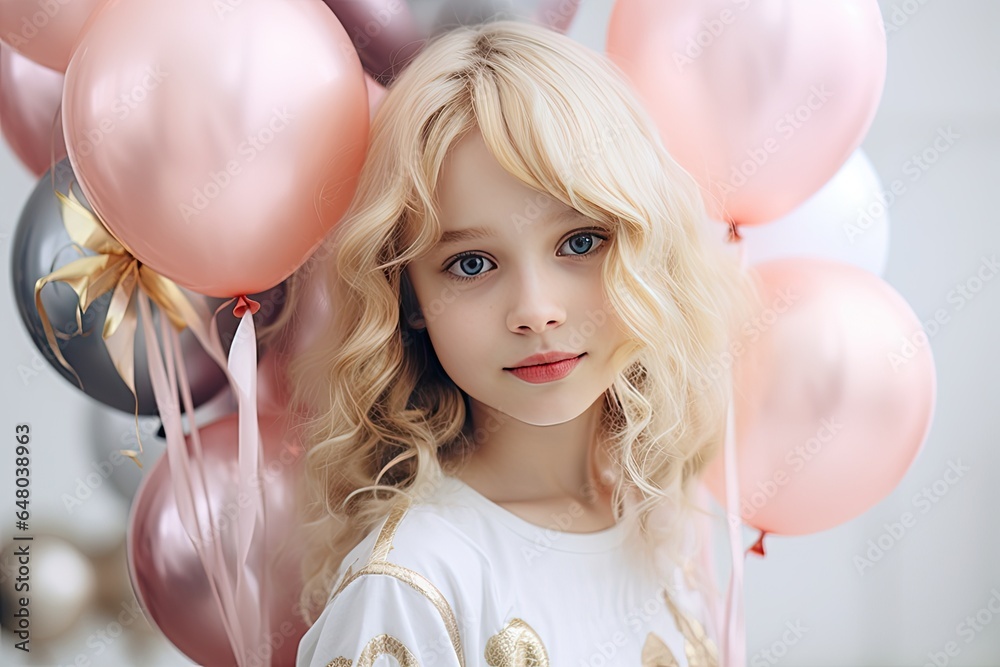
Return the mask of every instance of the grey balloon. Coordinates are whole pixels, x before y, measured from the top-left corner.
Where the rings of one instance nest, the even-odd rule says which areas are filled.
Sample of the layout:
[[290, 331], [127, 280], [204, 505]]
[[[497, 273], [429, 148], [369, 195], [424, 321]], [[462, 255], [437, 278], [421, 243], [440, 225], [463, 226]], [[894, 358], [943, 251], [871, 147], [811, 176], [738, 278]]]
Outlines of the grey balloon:
[[[71, 372], [63, 367], [50, 349], [34, 300], [34, 285], [39, 278], [81, 257], [71, 245], [71, 240], [63, 224], [59, 204], [52, 187], [52, 172], [57, 190], [65, 194], [76, 179], [68, 159], [63, 159], [40, 179], [22, 211], [13, 240], [11, 261], [14, 295], [21, 318], [33, 342], [45, 359], [70, 383], [79, 387]], [[79, 376], [86, 394], [106, 405], [133, 414], [135, 404], [131, 394], [112, 363], [102, 337], [102, 330], [111, 297], [110, 291], [97, 299], [82, 316], [83, 333], [56, 340], [63, 355]], [[195, 336], [186, 328], [179, 337], [195, 408], [216, 395], [226, 383], [225, 374], [203, 349]], [[76, 316], [77, 296], [68, 284], [50, 282], [42, 289], [42, 301], [54, 331], [69, 334], [77, 333]], [[148, 372], [143, 325], [141, 316], [135, 343], [135, 384], [139, 415], [158, 415]], [[262, 304], [254, 318], [257, 328], [276, 316], [284, 302], [284, 283], [264, 293], [251, 296]], [[239, 321], [228, 312], [224, 311], [218, 315], [220, 337], [226, 352], [233, 339]], [[202, 297], [189, 292], [188, 297], [204, 299], [213, 312], [225, 299]], [[89, 204], [76, 182], [73, 187], [78, 199], [90, 210]], [[153, 318], [158, 331], [160, 327], [158, 309], [154, 306]], [[84, 248], [86, 255], [95, 254]]]

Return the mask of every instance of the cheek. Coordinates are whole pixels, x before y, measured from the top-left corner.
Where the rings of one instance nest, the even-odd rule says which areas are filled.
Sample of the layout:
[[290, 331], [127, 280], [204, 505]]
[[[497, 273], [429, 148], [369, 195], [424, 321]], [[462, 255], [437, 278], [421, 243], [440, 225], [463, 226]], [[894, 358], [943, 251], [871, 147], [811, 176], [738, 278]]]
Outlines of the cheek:
[[466, 308], [463, 304], [456, 302], [449, 303], [439, 302], [432, 305], [429, 311], [427, 323], [428, 333], [439, 357], [465, 358], [476, 356], [477, 345], [482, 346], [484, 340], [489, 338], [486, 321], [474, 308]]
[[602, 330], [611, 328], [615, 326], [614, 322], [617, 318], [615, 309], [605, 293], [602, 281], [599, 276], [575, 288], [571, 294], [572, 300], [566, 304], [570, 312], [575, 315], [579, 322], [589, 322], [600, 326]]
[[465, 391], [469, 391], [470, 386], [480, 374], [479, 370], [487, 360], [488, 351], [484, 348], [481, 333], [459, 323], [453, 324], [440, 317], [434, 324], [428, 327], [428, 334], [438, 360], [446, 374]]

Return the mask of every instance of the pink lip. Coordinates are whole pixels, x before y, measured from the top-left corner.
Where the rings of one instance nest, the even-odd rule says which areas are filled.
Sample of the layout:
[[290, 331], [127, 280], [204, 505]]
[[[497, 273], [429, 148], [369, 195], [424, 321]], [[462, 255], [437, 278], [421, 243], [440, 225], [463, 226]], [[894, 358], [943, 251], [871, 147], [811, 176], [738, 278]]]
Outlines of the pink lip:
[[569, 375], [581, 361], [585, 353], [578, 356], [553, 362], [514, 368], [506, 370], [526, 382], [537, 384], [550, 382], [561, 379]]
[[516, 363], [514, 367], [504, 369], [509, 370], [522, 367], [545, 364], [549, 364], [580, 356], [581, 353], [573, 353], [557, 351], [551, 351], [532, 355]]

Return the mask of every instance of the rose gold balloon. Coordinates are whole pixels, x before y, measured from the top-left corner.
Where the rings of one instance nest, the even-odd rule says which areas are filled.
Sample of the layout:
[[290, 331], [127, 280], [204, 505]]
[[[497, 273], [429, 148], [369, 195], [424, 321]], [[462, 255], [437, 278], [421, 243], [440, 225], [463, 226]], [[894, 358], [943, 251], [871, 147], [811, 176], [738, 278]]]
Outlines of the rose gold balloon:
[[[935, 370], [931, 350], [921, 324], [905, 300], [879, 277], [854, 265], [819, 259], [781, 259], [752, 266], [758, 278], [764, 311], [743, 325], [734, 343], [736, 441], [743, 521], [764, 531], [792, 535], [819, 532], [850, 520], [880, 501], [899, 483], [925, 441], [932, 419], [936, 390]], [[716, 498], [725, 505], [723, 456], [717, 456], [709, 467], [704, 480]]]
[[701, 183], [713, 218], [749, 225], [775, 220], [795, 208], [828, 182], [861, 142], [876, 112], [886, 74], [886, 39], [879, 6], [875, 0], [838, 0], [834, 2], [802, 2], [798, 0], [617, 0], [611, 16], [606, 46], [609, 56], [623, 69], [658, 125], [668, 151]]
[[317, 263], [306, 277], [303, 285], [304, 297], [298, 306], [298, 311], [294, 314], [298, 321], [292, 336], [290, 352], [296, 355], [300, 354], [320, 336], [333, 314], [325, 281], [327, 269], [325, 263]]
[[322, 334], [323, 329], [329, 322], [331, 311], [323, 280], [325, 269], [313, 263], [312, 270], [305, 274], [303, 286], [304, 294], [294, 314], [295, 322], [288, 329], [288, 337], [282, 341], [280, 348], [276, 345], [262, 356], [258, 364], [257, 400], [259, 413], [264, 414], [287, 414], [289, 409], [290, 383], [286, 368], [292, 357], [299, 355]]
[[[155, 463], [138, 490], [130, 512], [128, 532], [128, 556], [130, 575], [137, 595], [149, 617], [169, 640], [192, 660], [203, 665], [235, 665], [235, 660], [201, 562], [180, 521], [167, 456], [163, 456]], [[262, 551], [252, 546], [250, 564], [258, 586], [265, 572], [267, 596], [261, 604], [269, 611], [270, 634], [251, 653], [260, 657], [272, 651], [272, 666], [294, 665], [299, 640], [307, 628], [296, 612], [301, 585], [298, 522], [295, 494], [305, 454], [299, 444], [286, 433], [285, 424], [272, 414], [260, 418], [264, 466], [262, 485], [265, 495], [266, 537]], [[205, 476], [214, 523], [208, 523], [208, 507], [202, 504], [197, 511], [224, 545], [234, 544], [239, 503], [238, 432], [237, 415], [231, 415], [201, 429]], [[227, 550], [227, 560], [235, 560], [235, 552]]]
[[258, 414], [265, 416], [282, 414], [288, 410], [289, 387], [285, 369], [288, 357], [279, 350], [270, 348], [260, 359], [258, 364], [257, 387], [257, 402]]
[[379, 84], [388, 85], [404, 70], [430, 39], [459, 25], [477, 24], [488, 20], [505, 19], [531, 21], [562, 32], [566, 31], [577, 12], [580, 0], [438, 0], [431, 2], [424, 0], [324, 0], [348, 31], [365, 68]]
[[43, 66], [21, 55], [5, 44], [0, 42], [0, 131], [15, 154], [35, 176], [40, 177], [52, 166], [52, 153], [54, 141], [54, 158], [56, 163], [66, 157], [66, 149], [61, 125], [54, 122], [61, 103], [63, 87], [63, 74]]
[[102, 10], [90, 27], [67, 71], [63, 103], [64, 125], [69, 156], [85, 194], [112, 233], [142, 262], [183, 286], [206, 295], [226, 297], [260, 291], [282, 282], [308, 257], [339, 219], [351, 200], [367, 146], [369, 113], [362, 66], [345, 30], [321, 0], [256, 0], [239, 4], [198, 0], [115, 0]]
[[108, 0], [49, 0], [45, 2], [37, 0], [0, 0], [0, 38], [24, 56], [48, 68], [61, 72], [65, 72], [78, 41], [87, 28], [87, 21]]

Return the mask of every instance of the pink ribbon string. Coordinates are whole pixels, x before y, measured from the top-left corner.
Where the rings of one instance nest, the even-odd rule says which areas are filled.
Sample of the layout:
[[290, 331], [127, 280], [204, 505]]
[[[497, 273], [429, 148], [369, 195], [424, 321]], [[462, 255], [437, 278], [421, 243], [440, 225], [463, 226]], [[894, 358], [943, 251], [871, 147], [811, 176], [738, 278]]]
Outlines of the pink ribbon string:
[[[243, 640], [240, 628], [231, 622], [237, 616], [233, 596], [223, 564], [221, 545], [214, 535], [214, 524], [204, 478], [200, 443], [192, 411], [188, 411], [195, 451], [192, 463], [186, 444], [177, 397], [173, 340], [169, 335], [163, 336], [166, 353], [166, 371], [155, 331], [147, 296], [141, 290], [138, 294], [140, 312], [147, 325], [143, 327], [145, 337], [151, 384], [167, 440], [167, 457], [176, 504], [180, 520], [202, 564], [231, 646], [241, 665]], [[201, 507], [207, 513], [208, 527], [202, 524]], [[186, 386], [186, 377], [182, 376], [181, 384], [185, 386], [186, 400], [190, 394], [190, 388]], [[161, 324], [167, 326], [166, 317]]]
[[[252, 628], [237, 622], [239, 611], [238, 599], [234, 600], [232, 576], [225, 558], [226, 549], [221, 538], [220, 526], [213, 515], [206, 479], [203, 473], [203, 453], [199, 430], [193, 420], [189, 418], [191, 439], [195, 454], [189, 461], [193, 461], [192, 469], [196, 471], [212, 531], [209, 535], [202, 534], [202, 540], [207, 542], [211, 549], [214, 560], [213, 576], [221, 578], [225, 613], [224, 622], [232, 628], [233, 636], [237, 638], [237, 644], [234, 648], [234, 656], [242, 656], [238, 659], [238, 664], [244, 664], [250, 659], [246, 654], [248, 637], [253, 637]], [[193, 403], [178, 336], [176, 331], [166, 326], [164, 321], [163, 326], [165, 340], [169, 332], [178, 373], [182, 381], [182, 398], [185, 404], [186, 414], [193, 415]], [[173, 395], [177, 395], [177, 388], [171, 376], [170, 389]]]
[[[734, 384], [727, 413], [727, 429], [724, 450], [725, 462], [726, 510], [732, 568], [727, 594], [723, 655], [725, 667], [745, 667], [746, 660], [745, 615], [743, 604], [743, 574], [744, 554], [741, 528], [742, 522], [739, 507], [739, 492], [738, 463], [735, 440], [735, 429]], [[741, 269], [746, 270], [747, 262], [744, 243], [739, 243], [740, 263]]]
[[[228, 366], [236, 385], [238, 402], [239, 440], [238, 462], [239, 470], [239, 497], [251, 499], [249, 511], [239, 511], [237, 539], [237, 604], [240, 611], [240, 625], [259, 641], [266, 641], [269, 632], [267, 614], [262, 613], [260, 582], [257, 577], [250, 577], [248, 564], [255, 531], [259, 534], [257, 545], [258, 551], [263, 548], [262, 534], [264, 519], [261, 466], [263, 460], [257, 412], [256, 389], [257, 362], [255, 329], [251, 308], [245, 308], [242, 313], [241, 320], [231, 347]], [[265, 660], [265, 665], [270, 666], [269, 651], [259, 651], [260, 647], [247, 646]], [[266, 571], [266, 558], [258, 558], [261, 577]]]
[[[712, 520], [708, 514], [697, 517], [695, 529], [698, 547], [697, 556], [700, 562], [700, 567], [710, 587], [709, 594], [705, 600], [706, 618], [706, 631], [713, 640], [718, 641], [722, 619], [717, 600], [718, 590], [713, 549]], [[711, 496], [704, 484], [700, 484], [697, 490], [697, 503], [699, 507], [706, 510], [710, 508]]]
[[[197, 426], [190, 416], [194, 415], [190, 390], [176, 332], [163, 329], [169, 373], [164, 370], [156, 337], [149, 327], [145, 327], [151, 379], [167, 437], [167, 453], [180, 519], [204, 567], [238, 667], [245, 667], [251, 664], [271, 667], [271, 652], [260, 645], [269, 635], [265, 586], [266, 559], [263, 555], [265, 523], [261, 441], [257, 418], [256, 393], [256, 338], [252, 316], [254, 303], [241, 300], [241, 321], [231, 348], [228, 363], [223, 351], [215, 319], [199, 301], [193, 301], [192, 306], [199, 315], [198, 321], [188, 322], [191, 331], [225, 374], [238, 401], [239, 442], [238, 447], [239, 491], [235, 536], [235, 549], [226, 550], [218, 525], [213, 519], [206, 481], [203, 474], [201, 441]], [[180, 374], [180, 387], [190, 424], [193, 457], [189, 457], [177, 401], [177, 368]], [[139, 296], [142, 314], [149, 322], [149, 306], [144, 294]], [[259, 577], [251, 571], [251, 561], [260, 564]], [[209, 526], [204, 527], [199, 508], [204, 508]], [[227, 562], [226, 553], [236, 553], [235, 562]]]
[[724, 644], [723, 653], [726, 667], [745, 667], [746, 652], [744, 611], [743, 604], [743, 561], [744, 557], [739, 508], [739, 490], [737, 460], [735, 448], [734, 417], [733, 403], [730, 401], [727, 420], [727, 434], [725, 448], [726, 487], [727, 505], [726, 509], [732, 567], [727, 596]]

